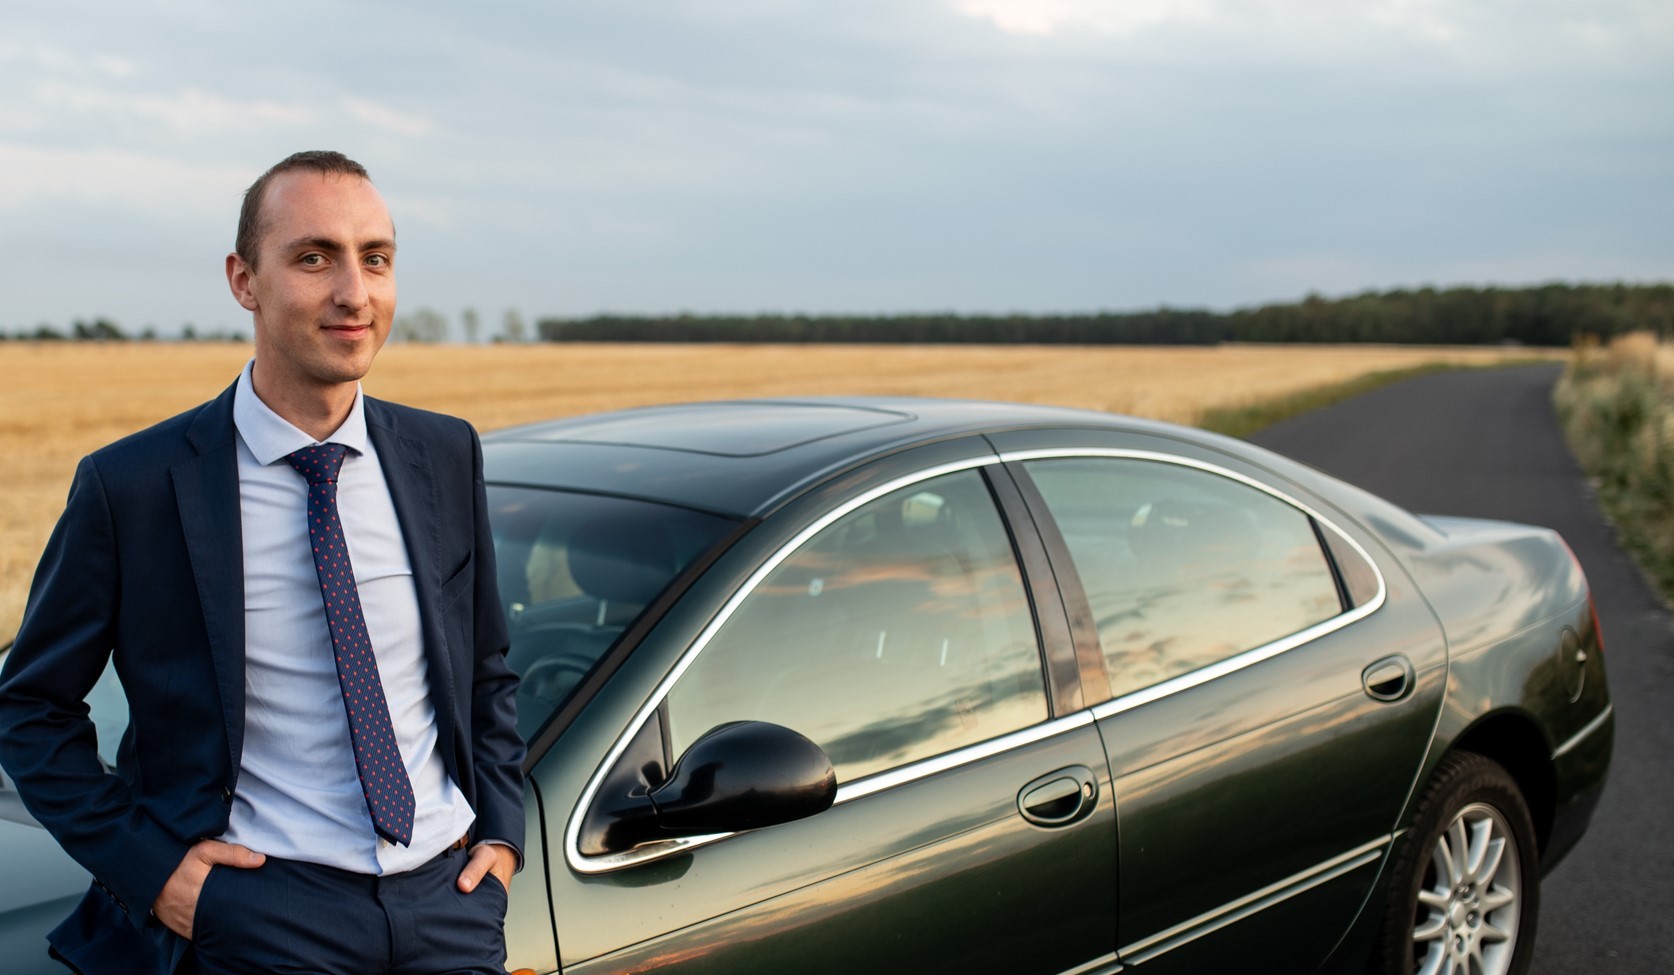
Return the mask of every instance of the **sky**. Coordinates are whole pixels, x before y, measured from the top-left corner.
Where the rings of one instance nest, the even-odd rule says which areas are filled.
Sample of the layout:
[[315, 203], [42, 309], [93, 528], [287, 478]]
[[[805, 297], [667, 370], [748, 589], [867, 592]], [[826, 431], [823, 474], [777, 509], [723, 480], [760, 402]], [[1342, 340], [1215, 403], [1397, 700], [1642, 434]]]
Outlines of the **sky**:
[[389, 2], [246, 4], [96, 0], [9, 0], [0, 16], [0, 332], [105, 316], [129, 331], [249, 329], [223, 278], [242, 190], [269, 165], [298, 148], [335, 148], [366, 164], [397, 222], [401, 312], [476, 310], [491, 332], [508, 308], [528, 319], [612, 312], [1066, 312], [1244, 305], [1397, 287], [1674, 280], [1674, 2], [1654, 0], [678, 0], [453, 3]]

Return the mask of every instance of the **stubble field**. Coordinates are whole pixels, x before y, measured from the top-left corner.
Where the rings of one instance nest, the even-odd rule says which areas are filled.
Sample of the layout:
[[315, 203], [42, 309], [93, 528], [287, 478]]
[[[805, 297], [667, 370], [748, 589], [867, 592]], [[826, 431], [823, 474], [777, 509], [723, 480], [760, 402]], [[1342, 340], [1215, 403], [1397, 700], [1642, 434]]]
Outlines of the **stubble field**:
[[[865, 394], [993, 399], [1060, 405], [1192, 423], [1206, 410], [1261, 402], [1372, 373], [1438, 362], [1481, 365], [1530, 357], [1530, 350], [1456, 347], [1293, 346], [1166, 347], [658, 345], [567, 344], [469, 347], [404, 345], [386, 347], [364, 385], [368, 394], [465, 417], [483, 431], [546, 418], [645, 404], [730, 398]], [[37, 559], [63, 504], [77, 459], [104, 444], [211, 398], [232, 381], [252, 351], [244, 344], [8, 343], [0, 344], [0, 455], [8, 458], [0, 494], [0, 647], [15, 633]]]

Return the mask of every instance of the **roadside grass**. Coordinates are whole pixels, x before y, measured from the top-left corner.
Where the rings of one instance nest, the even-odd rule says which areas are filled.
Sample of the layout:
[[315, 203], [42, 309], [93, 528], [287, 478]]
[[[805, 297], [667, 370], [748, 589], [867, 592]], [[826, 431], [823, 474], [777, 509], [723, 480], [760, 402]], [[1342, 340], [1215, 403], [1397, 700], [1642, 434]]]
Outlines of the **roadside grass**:
[[1591, 338], [1577, 342], [1565, 373], [1554, 391], [1554, 402], [1573, 454], [1595, 484], [1601, 504], [1614, 523], [1623, 545], [1633, 554], [1665, 598], [1674, 598], [1674, 342], [1660, 342], [1652, 333], [1642, 332], [1618, 337], [1606, 346]]

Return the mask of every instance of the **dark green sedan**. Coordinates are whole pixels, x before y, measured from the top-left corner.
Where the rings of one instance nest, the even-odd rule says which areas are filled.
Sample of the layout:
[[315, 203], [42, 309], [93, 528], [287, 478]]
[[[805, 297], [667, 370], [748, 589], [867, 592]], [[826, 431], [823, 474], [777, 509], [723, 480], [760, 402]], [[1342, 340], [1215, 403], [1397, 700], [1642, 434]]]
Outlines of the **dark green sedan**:
[[1243, 443], [1167, 425], [1049, 408], [911, 400], [814, 400], [659, 407], [530, 426], [486, 438], [499, 566], [530, 752], [531, 859], [514, 903], [512, 964], [564, 973], [860, 971], [1047, 973], [1268, 971], [1519, 972], [1533, 946], [1540, 878], [1581, 836], [1604, 782], [1614, 731], [1598, 630], [1582, 571], [1554, 532], [1504, 523], [1416, 517], [1351, 487]]
[[1542, 877], [1581, 837], [1605, 782], [1614, 731], [1598, 626], [1582, 570], [1553, 531], [1506, 523], [1417, 517], [1325, 475], [1241, 442], [1171, 425], [1052, 408], [932, 400], [826, 399], [654, 407], [522, 427], [484, 438], [499, 574], [529, 756], [527, 865], [514, 887], [508, 926], [511, 967], [562, 973], [1003, 973], [1007, 975], [1331, 971], [1517, 973], [1529, 965]]

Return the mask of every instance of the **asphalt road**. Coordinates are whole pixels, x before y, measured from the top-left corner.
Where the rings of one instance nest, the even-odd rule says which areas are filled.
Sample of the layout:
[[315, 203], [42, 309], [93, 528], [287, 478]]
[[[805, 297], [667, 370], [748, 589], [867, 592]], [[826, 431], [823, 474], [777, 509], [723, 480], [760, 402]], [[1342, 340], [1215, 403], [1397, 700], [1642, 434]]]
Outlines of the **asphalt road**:
[[1533, 973], [1674, 974], [1674, 622], [1628, 556], [1622, 552], [1561, 437], [1549, 396], [1560, 367], [1542, 366], [1449, 372], [1415, 378], [1273, 426], [1250, 439], [1391, 499], [1415, 512], [1496, 518], [1549, 526], [1559, 530], [1583, 564], [1597, 600], [1616, 715], [1615, 751], [1609, 783], [1588, 835], [1545, 881]]

